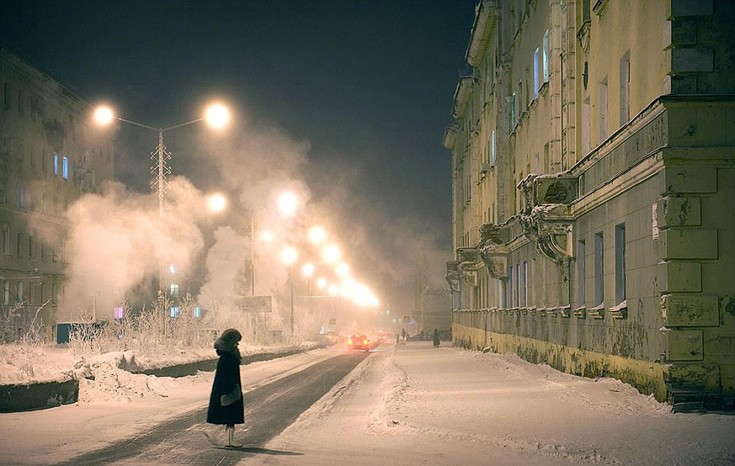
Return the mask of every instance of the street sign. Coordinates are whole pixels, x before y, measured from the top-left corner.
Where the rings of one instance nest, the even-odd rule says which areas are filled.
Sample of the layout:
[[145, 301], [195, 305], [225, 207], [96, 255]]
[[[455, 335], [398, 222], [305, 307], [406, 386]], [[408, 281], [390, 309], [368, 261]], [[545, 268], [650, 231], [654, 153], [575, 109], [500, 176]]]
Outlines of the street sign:
[[236, 302], [239, 308], [244, 312], [263, 313], [272, 311], [272, 296], [253, 296], [251, 297], [241, 297], [237, 298]]

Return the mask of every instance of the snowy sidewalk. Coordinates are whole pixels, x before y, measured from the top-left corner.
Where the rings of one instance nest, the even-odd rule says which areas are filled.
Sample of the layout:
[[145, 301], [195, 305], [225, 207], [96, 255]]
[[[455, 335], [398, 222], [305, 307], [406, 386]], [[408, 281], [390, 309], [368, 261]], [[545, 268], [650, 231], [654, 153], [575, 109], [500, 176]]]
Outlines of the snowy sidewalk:
[[350, 375], [305, 413], [292, 425], [265, 446], [270, 450], [297, 453], [285, 456], [263, 454], [244, 460], [242, 464], [295, 465], [332, 465], [359, 464], [363, 466], [392, 464], [415, 465], [566, 465], [571, 464], [722, 465], [735, 463], [735, 416], [718, 414], [671, 414], [669, 407], [614, 379], [593, 380], [561, 373], [546, 366], [532, 365], [513, 355], [484, 354], [443, 346], [437, 349], [429, 342], [411, 342], [395, 346], [381, 346]]

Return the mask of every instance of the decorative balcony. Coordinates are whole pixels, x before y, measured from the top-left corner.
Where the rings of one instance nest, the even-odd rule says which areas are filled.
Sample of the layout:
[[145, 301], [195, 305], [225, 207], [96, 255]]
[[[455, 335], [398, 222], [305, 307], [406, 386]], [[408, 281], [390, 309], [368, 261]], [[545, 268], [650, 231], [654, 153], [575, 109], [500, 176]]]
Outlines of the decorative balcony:
[[508, 278], [507, 272], [508, 268], [508, 256], [509, 252], [506, 245], [509, 239], [509, 229], [504, 226], [500, 226], [492, 224], [483, 224], [480, 228], [480, 234], [481, 238], [478, 247], [481, 259], [487, 268], [490, 275], [497, 279], [504, 279]]
[[573, 223], [573, 219], [568, 206], [577, 198], [578, 186], [577, 178], [565, 173], [551, 175], [528, 175], [518, 186], [524, 195], [525, 207], [519, 215], [519, 221], [525, 236], [535, 243], [537, 250], [555, 263], [562, 264], [569, 256], [568, 233]]

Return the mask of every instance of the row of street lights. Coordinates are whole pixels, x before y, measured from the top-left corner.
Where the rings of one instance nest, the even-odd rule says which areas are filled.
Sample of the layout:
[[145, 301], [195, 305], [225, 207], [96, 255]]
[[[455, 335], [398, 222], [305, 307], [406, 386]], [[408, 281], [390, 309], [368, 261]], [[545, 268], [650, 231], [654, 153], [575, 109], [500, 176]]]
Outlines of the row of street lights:
[[158, 192], [158, 216], [159, 242], [158, 249], [159, 255], [158, 273], [159, 277], [158, 296], [159, 300], [164, 299], [162, 255], [163, 248], [162, 241], [164, 206], [167, 184], [167, 177], [172, 173], [168, 163], [171, 158], [171, 153], [165, 148], [163, 134], [168, 131], [204, 121], [211, 127], [215, 129], [221, 129], [228, 125], [230, 117], [229, 109], [224, 104], [216, 102], [208, 106], [200, 118], [195, 119], [167, 127], [155, 127], [117, 116], [112, 108], [107, 105], [100, 105], [94, 110], [93, 119], [99, 126], [108, 126], [115, 120], [153, 131], [158, 132], [158, 143], [156, 148], [151, 154], [151, 159], [155, 161], [155, 165], [150, 171], [156, 175], [151, 182], [151, 187]]
[[[220, 103], [214, 103], [207, 108], [202, 117], [167, 127], [155, 127], [117, 116], [111, 107], [102, 105], [96, 108], [93, 115], [96, 123], [103, 126], [108, 126], [116, 120], [127, 124], [158, 132], [158, 143], [155, 150], [151, 153], [151, 159], [156, 163], [150, 170], [155, 176], [151, 182], [151, 188], [158, 193], [158, 226], [159, 230], [158, 259], [159, 285], [158, 290], [159, 300], [164, 300], [162, 253], [164, 207], [168, 176], [172, 173], [169, 164], [171, 157], [164, 144], [164, 132], [205, 121], [213, 129], [222, 129], [229, 123], [230, 113], [227, 107]], [[326, 293], [325, 296], [344, 296], [359, 302], [364, 305], [378, 305], [377, 299], [367, 287], [359, 283], [350, 276], [350, 268], [346, 263], [340, 262], [342, 254], [340, 248], [334, 244], [326, 244], [327, 234], [325, 229], [315, 225], [307, 231], [306, 240], [314, 246], [323, 246], [319, 254], [322, 262], [334, 267], [333, 273], [341, 282], [341, 286], [322, 277], [317, 278], [317, 286]], [[299, 250], [291, 244], [287, 244], [281, 251], [281, 261], [288, 267], [290, 295], [290, 333], [294, 336], [294, 283], [293, 270], [300, 257]], [[293, 218], [298, 211], [301, 202], [296, 194], [287, 190], [276, 198], [276, 207], [282, 218]], [[251, 211], [249, 216], [250, 230], [250, 258], [251, 296], [255, 296], [255, 268], [254, 264], [255, 244], [255, 222]], [[207, 199], [208, 208], [214, 212], [221, 212], [227, 208], [228, 201], [223, 195], [215, 194]], [[311, 281], [318, 268], [313, 262], [307, 261], [301, 265], [301, 272], [309, 281], [309, 293], [311, 293]], [[265, 229], [262, 235], [273, 237]]]

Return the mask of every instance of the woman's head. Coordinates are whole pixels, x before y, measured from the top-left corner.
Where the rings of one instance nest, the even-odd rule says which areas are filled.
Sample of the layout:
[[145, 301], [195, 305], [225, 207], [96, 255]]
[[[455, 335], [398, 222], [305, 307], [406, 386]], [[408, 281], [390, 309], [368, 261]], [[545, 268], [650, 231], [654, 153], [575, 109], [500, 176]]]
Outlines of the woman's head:
[[233, 328], [229, 328], [224, 331], [219, 338], [230, 343], [234, 345], [241, 341], [242, 337], [239, 331]]

